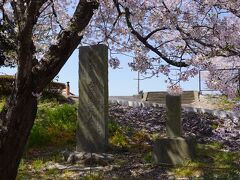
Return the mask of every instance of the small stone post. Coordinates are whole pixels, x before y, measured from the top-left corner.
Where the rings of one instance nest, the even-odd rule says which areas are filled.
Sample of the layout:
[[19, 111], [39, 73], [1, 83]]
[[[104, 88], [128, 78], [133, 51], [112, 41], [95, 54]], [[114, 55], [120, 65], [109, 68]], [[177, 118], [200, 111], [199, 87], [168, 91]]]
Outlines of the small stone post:
[[166, 105], [167, 117], [166, 124], [167, 136], [172, 138], [177, 137], [181, 137], [182, 135], [181, 115], [181, 96], [172, 96], [168, 94], [166, 96]]
[[77, 151], [94, 153], [98, 153], [105, 152], [107, 147], [108, 137], [107, 125], [108, 119], [108, 47], [105, 45], [96, 45], [92, 46], [88, 46], [80, 47], [79, 52], [79, 105], [77, 127]]
[[160, 164], [165, 164], [172, 165], [183, 164], [187, 159], [191, 159], [194, 155], [194, 141], [191, 139], [184, 139], [182, 136], [181, 112], [181, 96], [172, 96], [168, 94], [166, 96], [166, 102], [167, 118], [166, 123], [167, 137], [158, 139], [155, 141], [154, 150], [154, 157], [156, 162]]

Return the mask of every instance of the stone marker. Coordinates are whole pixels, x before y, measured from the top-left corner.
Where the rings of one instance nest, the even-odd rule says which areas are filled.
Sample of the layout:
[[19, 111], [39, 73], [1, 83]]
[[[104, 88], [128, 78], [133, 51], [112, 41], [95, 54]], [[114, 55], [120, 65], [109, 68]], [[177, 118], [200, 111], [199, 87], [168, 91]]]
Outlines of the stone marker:
[[106, 45], [95, 45], [93, 46], [88, 46], [80, 47], [79, 52], [79, 107], [78, 111], [77, 132], [77, 146], [76, 150], [82, 152], [101, 153], [106, 151], [108, 139], [107, 123], [108, 121], [108, 49]]
[[155, 141], [154, 150], [154, 157], [155, 161], [159, 164], [164, 164], [173, 165], [182, 164], [188, 159], [189, 159], [193, 158], [194, 154], [194, 147], [195, 147], [193, 139], [186, 139], [182, 137], [181, 113], [181, 96], [176, 96], [166, 95], [166, 100], [167, 118], [166, 125], [167, 131], [167, 135], [168, 137], [158, 139]]
[[182, 135], [181, 115], [181, 96], [172, 96], [167, 94], [166, 97], [166, 107], [167, 115], [166, 126], [167, 136], [172, 138], [175, 137], [181, 137]]

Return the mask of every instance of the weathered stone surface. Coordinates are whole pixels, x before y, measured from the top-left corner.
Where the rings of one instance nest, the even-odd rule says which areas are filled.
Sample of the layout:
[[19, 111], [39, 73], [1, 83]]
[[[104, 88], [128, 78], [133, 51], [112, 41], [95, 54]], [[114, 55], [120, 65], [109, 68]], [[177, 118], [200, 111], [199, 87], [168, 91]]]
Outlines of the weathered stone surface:
[[180, 164], [182, 164], [187, 161], [185, 160], [191, 159], [194, 157], [195, 151], [194, 153], [195, 141], [192, 139], [185, 139], [180, 137], [174, 138], [165, 138], [157, 139], [154, 146], [154, 158], [157, 163], [162, 164], [175, 165]]
[[95, 46], [80, 47], [79, 54], [79, 58], [80, 62], [79, 67], [79, 108], [78, 112], [77, 133], [77, 151], [92, 152], [92, 153], [105, 152], [107, 147], [108, 135], [107, 127], [108, 113], [108, 50], [107, 46], [103, 45], [93, 45]]
[[166, 95], [166, 99], [167, 117], [166, 125], [167, 135], [169, 137], [180, 137], [182, 136], [182, 132], [181, 115], [181, 96], [176, 96]]

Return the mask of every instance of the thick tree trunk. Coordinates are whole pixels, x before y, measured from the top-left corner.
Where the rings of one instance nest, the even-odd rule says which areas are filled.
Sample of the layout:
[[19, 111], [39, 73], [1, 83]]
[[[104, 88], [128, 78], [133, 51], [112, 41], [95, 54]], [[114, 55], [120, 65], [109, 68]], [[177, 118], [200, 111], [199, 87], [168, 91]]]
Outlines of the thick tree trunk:
[[5, 132], [0, 130], [0, 180], [13, 180], [16, 178], [19, 164], [25, 148], [26, 143], [35, 119], [37, 108], [37, 99], [32, 94], [31, 90], [27, 90], [25, 93], [17, 96], [13, 94], [10, 98], [8, 103], [3, 112], [5, 120], [2, 119], [3, 125], [2, 127], [5, 126]]

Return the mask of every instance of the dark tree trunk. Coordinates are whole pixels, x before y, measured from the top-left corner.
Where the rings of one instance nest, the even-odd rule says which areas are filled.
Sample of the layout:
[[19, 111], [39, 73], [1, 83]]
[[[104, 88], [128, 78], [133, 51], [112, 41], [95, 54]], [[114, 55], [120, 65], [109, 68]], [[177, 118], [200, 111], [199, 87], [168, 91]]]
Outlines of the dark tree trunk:
[[0, 137], [1, 135], [0, 148], [0, 180], [13, 180], [16, 178], [19, 164], [22, 156], [24, 152], [25, 146], [36, 116], [37, 106], [37, 99], [33, 96], [30, 88], [23, 94], [15, 96], [17, 94], [13, 94], [9, 99], [9, 103], [3, 108], [5, 108], [2, 113], [2, 118], [5, 118], [4, 123], [6, 133], [1, 132]]

